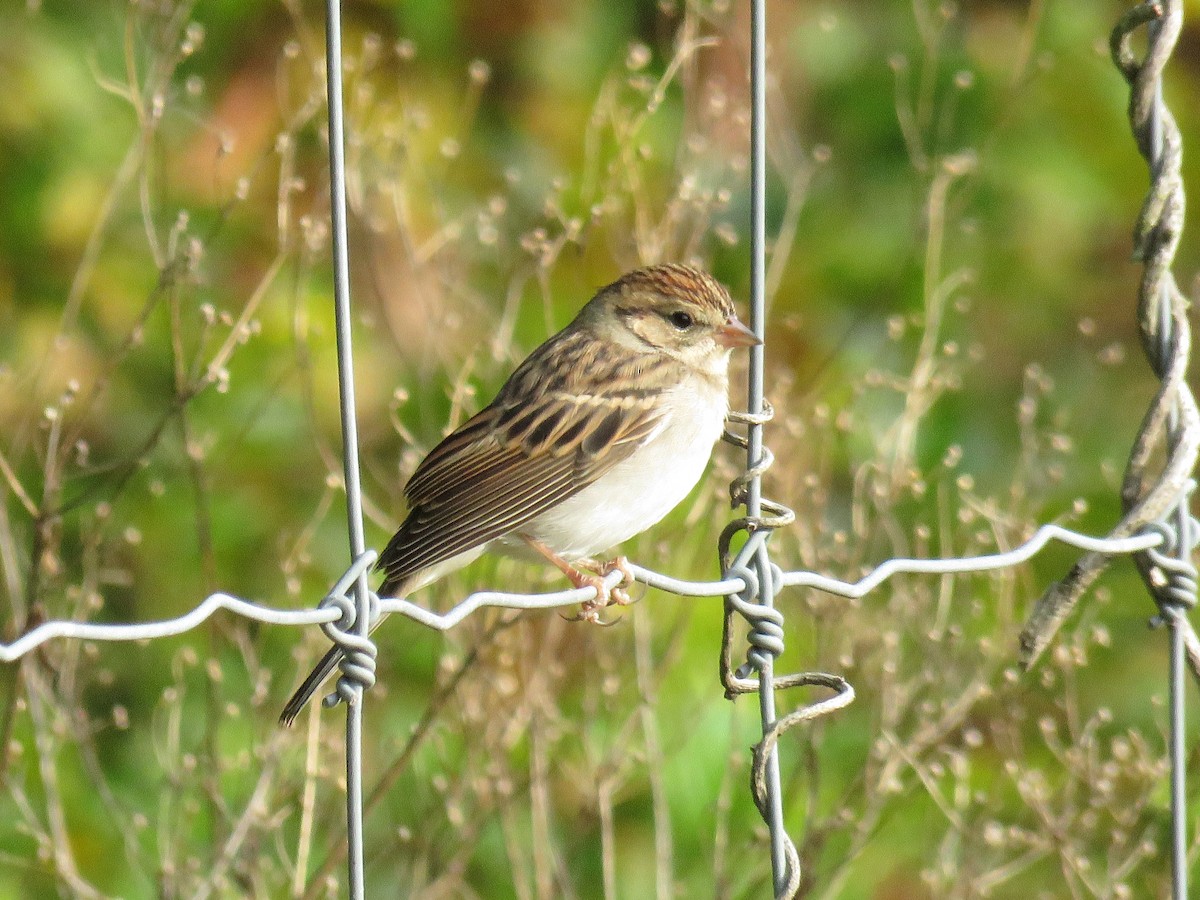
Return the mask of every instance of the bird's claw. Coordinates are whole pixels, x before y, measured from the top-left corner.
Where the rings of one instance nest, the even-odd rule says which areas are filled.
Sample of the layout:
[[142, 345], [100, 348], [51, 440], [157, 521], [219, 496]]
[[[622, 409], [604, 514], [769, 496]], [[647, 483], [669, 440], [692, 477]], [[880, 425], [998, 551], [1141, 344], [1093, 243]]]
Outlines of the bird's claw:
[[563, 615], [562, 618], [571, 622], [586, 621], [592, 624], [602, 627], [609, 627], [618, 623], [619, 619], [615, 619], [605, 620], [601, 618], [601, 612], [604, 607], [586, 603], [581, 606], [581, 611], [571, 616]]
[[[576, 621], [582, 620], [603, 626], [613, 625], [617, 620], [602, 620], [599, 613], [609, 605], [628, 606], [632, 601], [626, 588], [635, 580], [626, 558], [622, 556], [603, 563], [592, 560], [584, 560], [575, 564], [579, 567], [587, 569], [596, 574], [585, 575], [579, 571], [577, 579], [571, 579], [576, 587], [593, 587], [596, 592], [596, 598], [582, 602], [580, 612], [569, 620]], [[607, 587], [606, 579], [613, 571], [619, 571], [622, 575], [621, 581], [611, 588]]]

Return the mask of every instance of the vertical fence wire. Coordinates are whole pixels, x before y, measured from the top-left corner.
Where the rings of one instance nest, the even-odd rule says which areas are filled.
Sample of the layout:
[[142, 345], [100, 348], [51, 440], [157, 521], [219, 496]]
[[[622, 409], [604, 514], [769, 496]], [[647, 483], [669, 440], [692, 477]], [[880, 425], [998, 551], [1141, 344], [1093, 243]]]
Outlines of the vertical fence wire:
[[[766, 17], [765, 0], [751, 0], [751, 129], [750, 140], [751, 162], [751, 260], [750, 327], [762, 342], [765, 338], [765, 269], [766, 135]], [[765, 342], [750, 348], [747, 395], [750, 420], [747, 425], [746, 469], [751, 476], [746, 486], [746, 515], [752, 519], [761, 515], [761, 477], [759, 465], [763, 457], [763, 431]], [[765, 761], [766, 818], [770, 834], [774, 891], [777, 895], [784, 891], [788, 878], [787, 835], [784, 828], [778, 751], [772, 746]], [[774, 656], [763, 653], [759, 667], [759, 704], [764, 739], [777, 719], [774, 686]], [[771, 609], [774, 603], [768, 542], [763, 539], [755, 556], [760, 591], [757, 603]]]
[[[345, 182], [343, 101], [341, 47], [340, 0], [326, 0], [326, 81], [328, 114], [331, 210], [337, 350], [349, 542], [352, 560], [361, 558], [365, 551], [365, 542], [360, 483], [351, 329]], [[346, 705], [346, 777], [348, 894], [354, 900], [362, 900], [364, 893], [362, 756], [362, 685], [358, 684], [353, 697]], [[358, 637], [366, 640], [370, 627], [370, 599], [366, 571], [364, 567], [358, 573], [354, 586], [356, 613], [353, 630]], [[348, 653], [343, 662], [352, 659]]]
[[[1144, 263], [1139, 293], [1139, 320], [1143, 349], [1152, 368], [1163, 384], [1155, 407], [1146, 419], [1154, 432], [1149, 439], [1139, 436], [1139, 446], [1151, 438], [1165, 443], [1168, 459], [1183, 459], [1189, 476], [1170, 499], [1170, 504], [1149, 526], [1164, 535], [1164, 545], [1134, 557], [1169, 633], [1168, 689], [1172, 898], [1182, 900], [1188, 897], [1185, 684], [1186, 639], [1193, 634], [1187, 615], [1197, 602], [1197, 571], [1191, 559], [1198, 531], [1189, 509], [1200, 417], [1185, 378], [1189, 360], [1190, 336], [1186, 301], [1170, 270], [1183, 228], [1185, 200], [1181, 170], [1182, 138], [1163, 96], [1163, 72], [1172, 55], [1182, 29], [1182, 0], [1155, 0], [1134, 6], [1115, 26], [1111, 40], [1112, 57], [1130, 86], [1129, 118], [1132, 132], [1149, 169], [1151, 184], [1134, 232], [1135, 256]], [[1135, 446], [1123, 493], [1128, 505], [1141, 481], [1139, 453]], [[1140, 60], [1130, 46], [1133, 33], [1145, 27], [1147, 47]]]
[[1185, 725], [1184, 631], [1171, 619], [1168, 624], [1170, 643], [1169, 669], [1170, 747], [1171, 843], [1172, 900], [1186, 900], [1188, 893], [1186, 777]]

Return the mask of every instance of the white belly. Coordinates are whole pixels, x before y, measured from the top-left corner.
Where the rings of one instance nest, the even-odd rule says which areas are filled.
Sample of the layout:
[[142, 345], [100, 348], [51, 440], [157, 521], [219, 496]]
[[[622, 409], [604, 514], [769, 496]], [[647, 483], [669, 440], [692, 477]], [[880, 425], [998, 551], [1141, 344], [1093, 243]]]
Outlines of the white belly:
[[[714, 445], [722, 431], [727, 408], [726, 393], [705, 381], [677, 387], [677, 403], [671, 404], [674, 410], [660, 432], [630, 456], [607, 472], [596, 483], [531, 521], [521, 530], [567, 559], [587, 557], [612, 547], [656, 524], [688, 495], [703, 474]], [[524, 549], [518, 538], [504, 538], [505, 550]]]

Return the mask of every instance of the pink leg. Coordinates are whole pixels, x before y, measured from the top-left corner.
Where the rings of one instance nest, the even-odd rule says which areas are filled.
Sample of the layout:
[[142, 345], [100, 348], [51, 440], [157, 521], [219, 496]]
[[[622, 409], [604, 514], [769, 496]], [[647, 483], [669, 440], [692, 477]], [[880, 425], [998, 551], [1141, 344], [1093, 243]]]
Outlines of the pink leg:
[[[599, 611], [612, 603], [623, 605], [631, 602], [624, 586], [632, 582], [632, 574], [629, 570], [627, 561], [622, 557], [607, 563], [602, 563], [589, 559], [578, 560], [574, 566], [556, 554], [542, 542], [522, 534], [522, 538], [532, 548], [562, 572], [575, 588], [592, 587], [596, 592], [596, 598], [581, 603], [581, 613], [576, 617], [598, 624], [607, 624], [600, 619]], [[606, 576], [617, 570], [624, 574], [622, 582], [610, 590], [605, 583]], [[587, 569], [596, 574], [586, 574], [579, 569]]]

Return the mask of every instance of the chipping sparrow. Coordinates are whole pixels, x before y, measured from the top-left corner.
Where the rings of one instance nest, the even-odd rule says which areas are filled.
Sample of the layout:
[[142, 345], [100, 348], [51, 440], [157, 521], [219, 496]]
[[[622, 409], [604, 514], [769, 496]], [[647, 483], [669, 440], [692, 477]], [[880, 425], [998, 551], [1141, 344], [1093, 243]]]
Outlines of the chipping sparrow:
[[[760, 343], [736, 317], [728, 292], [707, 273], [671, 263], [634, 270], [600, 291], [565, 328], [541, 345], [518, 367], [489, 405], [440, 442], [420, 463], [404, 490], [410, 512], [377, 561], [386, 576], [378, 592], [381, 597], [404, 596], [477, 558], [485, 550], [553, 562], [577, 586], [596, 586], [597, 599], [584, 605], [583, 617], [592, 618], [611, 599], [601, 577], [624, 564], [622, 559], [603, 565], [587, 558], [653, 526], [682, 501], [700, 479], [727, 414], [728, 363], [731, 349]], [[336, 667], [341, 652], [334, 646], [286, 704], [280, 722], [290, 724], [318, 686]]]

